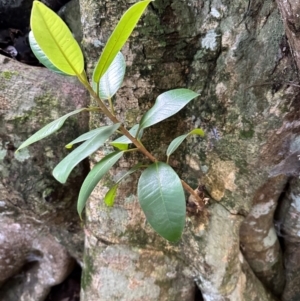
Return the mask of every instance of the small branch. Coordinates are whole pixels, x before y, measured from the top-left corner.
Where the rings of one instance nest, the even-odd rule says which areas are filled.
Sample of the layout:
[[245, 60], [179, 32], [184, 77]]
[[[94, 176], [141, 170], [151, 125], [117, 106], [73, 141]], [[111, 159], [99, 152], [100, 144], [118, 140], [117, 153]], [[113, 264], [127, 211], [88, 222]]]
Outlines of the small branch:
[[204, 210], [205, 205], [204, 202], [199, 196], [185, 181], [181, 180], [181, 182], [185, 190], [189, 192], [195, 199], [197, 201], [200, 208], [200, 210]]
[[[87, 89], [91, 95], [97, 102], [100, 108], [105, 115], [114, 123], [120, 123], [120, 122], [109, 110], [98, 96], [97, 94], [92, 88], [89, 84], [86, 84], [81, 81]], [[139, 150], [141, 152], [153, 162], [156, 162], [157, 160], [137, 139], [131, 135], [127, 129], [121, 124], [120, 128], [119, 129], [122, 133], [124, 135], [129, 139], [132, 141], [132, 142]]]
[[110, 97], [108, 100], [112, 114], [115, 116], [114, 108], [113, 105], [112, 100]]

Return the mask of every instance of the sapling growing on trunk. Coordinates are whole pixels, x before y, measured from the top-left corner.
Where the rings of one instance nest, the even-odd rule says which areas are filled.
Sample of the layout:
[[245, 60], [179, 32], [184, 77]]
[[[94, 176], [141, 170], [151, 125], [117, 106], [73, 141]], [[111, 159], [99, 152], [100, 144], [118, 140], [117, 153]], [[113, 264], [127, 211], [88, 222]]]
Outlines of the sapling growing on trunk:
[[166, 162], [160, 162], [146, 149], [142, 142], [143, 130], [175, 114], [191, 101], [199, 95], [189, 89], [181, 88], [168, 91], [158, 96], [153, 107], [142, 116], [140, 123], [135, 125], [129, 130], [124, 127], [125, 121], [119, 120], [115, 113], [112, 98], [121, 86], [123, 81], [126, 65], [123, 55], [120, 51], [151, 0], [145, 0], [132, 5], [123, 15], [107, 42], [96, 66], [90, 84], [84, 69], [84, 59], [80, 48], [67, 26], [55, 13], [42, 3], [34, 0], [31, 17], [31, 31], [29, 35], [29, 40], [32, 50], [41, 63], [51, 70], [63, 75], [76, 76], [97, 102], [97, 106], [79, 109], [69, 113], [55, 120], [41, 129], [20, 145], [17, 151], [52, 134], [61, 128], [67, 118], [82, 111], [99, 112], [105, 115], [111, 120], [112, 124], [92, 130], [67, 143], [66, 147], [70, 149], [75, 144], [82, 142], [79, 146], [64, 158], [53, 170], [53, 175], [60, 183], [65, 183], [70, 173], [77, 164], [103, 146], [110, 136], [117, 132], [123, 135], [110, 143], [116, 150], [106, 156], [97, 163], [87, 176], [81, 188], [78, 199], [77, 208], [80, 216], [91, 193], [97, 184], [113, 165], [127, 152], [138, 151], [145, 155], [149, 160], [149, 164], [136, 164], [120, 179], [110, 188], [104, 199], [107, 206], [113, 206], [118, 186], [122, 179], [137, 170], [143, 169], [137, 187], [139, 201], [149, 223], [158, 234], [170, 241], [178, 241], [182, 234], [185, 222], [186, 208], [184, 189], [194, 196], [200, 208], [204, 207], [203, 201], [193, 189], [179, 177], [169, 164], [169, 158], [186, 138], [191, 135], [205, 136], [202, 129], [195, 129], [174, 139], [166, 150]]

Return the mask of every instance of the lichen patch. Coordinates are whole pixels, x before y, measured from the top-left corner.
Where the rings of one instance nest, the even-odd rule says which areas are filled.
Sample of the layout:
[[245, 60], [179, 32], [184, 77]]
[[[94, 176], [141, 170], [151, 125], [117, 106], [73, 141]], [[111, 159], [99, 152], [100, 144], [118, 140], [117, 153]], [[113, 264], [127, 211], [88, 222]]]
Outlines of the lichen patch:
[[216, 50], [217, 46], [217, 38], [219, 35], [213, 30], [209, 30], [206, 34], [204, 38], [202, 40], [201, 45], [202, 47], [213, 51]]
[[226, 189], [232, 192], [236, 190], [236, 186], [235, 181], [237, 169], [233, 161], [223, 161], [218, 158], [214, 158], [211, 162], [213, 162], [207, 174], [204, 179], [204, 183], [209, 190], [211, 195], [215, 200], [220, 201], [224, 196]]
[[277, 239], [277, 236], [274, 228], [270, 228], [268, 235], [263, 239], [263, 243], [266, 248], [267, 246], [267, 248], [272, 246], [276, 243]]

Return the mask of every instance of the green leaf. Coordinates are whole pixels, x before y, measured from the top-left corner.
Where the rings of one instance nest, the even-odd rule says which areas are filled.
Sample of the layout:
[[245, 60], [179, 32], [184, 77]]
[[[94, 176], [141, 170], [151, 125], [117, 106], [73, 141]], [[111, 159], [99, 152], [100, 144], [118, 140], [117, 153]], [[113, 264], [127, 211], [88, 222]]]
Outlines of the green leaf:
[[179, 136], [172, 141], [168, 147], [167, 151], [166, 152], [167, 156], [169, 157], [180, 145], [189, 135], [190, 134], [187, 134]]
[[32, 32], [31, 30], [28, 35], [30, 47], [32, 51], [36, 57], [40, 62], [41, 63], [50, 70], [62, 75], [66, 75], [66, 74], [62, 72], [54, 66], [48, 58], [41, 49], [37, 43]]
[[30, 145], [31, 144], [36, 142], [52, 134], [61, 128], [67, 118], [73, 115], [88, 109], [86, 108], [81, 108], [67, 114], [59, 118], [48, 124], [33, 135], [20, 145], [17, 151]]
[[37, 43], [43, 52], [56, 68], [65, 73], [71, 75], [75, 75], [79, 76], [84, 71], [84, 60], [82, 52], [78, 44], [67, 26], [58, 15], [41, 2], [35, 0], [33, 4], [30, 23], [32, 31]]
[[149, 166], [142, 174], [138, 183], [138, 196], [141, 207], [144, 212], [149, 223], [158, 234], [170, 241], [176, 241], [180, 239], [184, 228], [185, 223], [186, 205], [184, 191], [180, 179], [174, 170], [167, 164], [160, 162], [156, 162]]
[[166, 119], [175, 114], [179, 111], [187, 104], [193, 99], [200, 95], [188, 89], [180, 88], [182, 89], [177, 89], [171, 90], [159, 95], [153, 107], [148, 111], [145, 114], [142, 118], [140, 124], [140, 130], [151, 126], [165, 119]]
[[70, 173], [77, 164], [90, 155], [96, 151], [99, 147], [103, 145], [108, 138], [119, 128], [120, 124], [114, 124], [114, 125], [103, 127], [105, 128], [92, 138], [86, 141], [78, 147], [68, 155], [54, 168], [53, 172], [53, 176], [61, 183], [65, 183]]
[[[121, 52], [118, 52], [118, 53], [111, 64], [108, 69], [105, 73], [101, 78], [100, 81], [98, 94], [99, 96], [102, 100], [111, 99], [122, 85], [125, 73], [126, 67], [126, 65], [124, 57]], [[96, 90], [97, 84], [93, 82], [93, 86], [94, 90]]]
[[187, 134], [183, 135], [180, 136], [174, 139], [170, 144], [166, 152], [166, 153], [168, 157], [173, 153], [176, 151], [176, 150], [185, 139], [189, 136], [194, 134], [198, 135], [202, 137], [204, 137], [204, 131], [201, 129], [193, 129], [192, 131]]
[[122, 156], [124, 152], [120, 151], [117, 151], [110, 154], [105, 157], [94, 166], [94, 167], [89, 173], [82, 184], [78, 199], [77, 208], [77, 210], [80, 216], [85, 206], [87, 200], [97, 184], [101, 179], [107, 172]]
[[[109, 143], [113, 146], [120, 150], [127, 150], [130, 143], [131, 145], [132, 141], [130, 139], [123, 135], [124, 136], [122, 136], [111, 142]], [[134, 137], [136, 137], [137, 131], [138, 133], [139, 125], [140, 124], [136, 124], [129, 130], [130, 134]], [[143, 131], [140, 131], [138, 137], [138, 139], [142, 139], [141, 138], [143, 134]]]
[[100, 80], [107, 70], [117, 54], [121, 49], [129, 37], [140, 18], [147, 6], [152, 0], [144, 0], [146, 1], [141, 1], [131, 6], [124, 14], [115, 28], [113, 32], [107, 42], [102, 53], [98, 62], [94, 70], [93, 77], [93, 81], [98, 84]]
[[112, 186], [106, 194], [104, 198], [104, 202], [108, 207], [112, 207], [114, 205], [114, 201], [116, 196], [118, 185], [119, 184], [114, 184], [116, 185]]
[[81, 135], [66, 145], [65, 147], [68, 149], [72, 148], [74, 144], [82, 142], [88, 140], [92, 138], [99, 133], [106, 130], [107, 128], [107, 126], [102, 127], [98, 128], [97, 128], [90, 131]]
[[204, 137], [205, 135], [204, 131], [200, 128], [195, 128], [197, 129], [193, 129], [189, 134], [190, 135], [195, 135], [193, 134], [198, 135], [200, 135], [198, 136]]

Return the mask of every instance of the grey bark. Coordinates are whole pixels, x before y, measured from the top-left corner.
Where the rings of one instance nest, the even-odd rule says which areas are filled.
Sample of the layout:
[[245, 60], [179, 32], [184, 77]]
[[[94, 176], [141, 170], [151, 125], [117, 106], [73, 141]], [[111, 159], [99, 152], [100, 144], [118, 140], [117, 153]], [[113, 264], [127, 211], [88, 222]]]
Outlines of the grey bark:
[[[274, 300], [282, 294], [285, 280], [281, 247], [277, 238], [272, 221], [275, 209], [289, 177], [297, 176], [299, 171], [298, 114], [298, 76], [277, 6], [274, 1], [157, 1], [152, 3], [133, 36], [123, 50], [127, 60], [128, 72], [124, 84], [116, 98], [117, 111], [120, 119], [130, 126], [137, 122], [143, 112], [153, 104], [156, 96], [167, 89], [187, 87], [201, 93], [201, 97], [189, 105], [184, 113], [148, 131], [145, 143], [160, 158], [169, 141], [177, 134], [186, 132], [197, 125], [203, 127], [208, 134], [205, 140], [191, 139], [177, 153], [171, 163], [179, 172], [180, 176], [196, 188], [198, 184], [205, 184], [210, 196], [207, 215], [187, 217], [186, 230], [180, 243], [176, 245], [169, 244], [153, 233], [139, 208], [135, 190], [137, 176], [133, 176], [120, 188], [115, 207], [109, 211], [103, 204], [103, 196], [115, 178], [138, 159], [134, 157], [124, 159], [96, 189], [90, 199], [87, 209], [85, 262], [82, 292], [82, 300], [193, 300], [193, 280], [202, 291], [204, 300]], [[128, 6], [122, 1], [106, 2], [80, 0], [83, 25], [83, 43], [90, 72], [97, 61], [102, 48], [118, 19]], [[161, 264], [142, 259], [141, 255], [148, 251], [161, 253], [166, 263], [175, 258], [179, 264], [164, 265], [164, 283], [161, 275], [155, 271]], [[132, 288], [130, 280], [138, 284], [138, 297], [131, 296]], [[117, 252], [120, 248], [127, 254], [141, 254], [138, 259], [133, 255], [131, 260]], [[168, 276], [174, 265], [178, 267], [174, 280], [170, 281]], [[92, 128], [105, 121], [97, 116], [92, 118]], [[118, 284], [110, 286], [106, 279], [110, 279], [118, 275]], [[147, 286], [153, 282], [153, 294], [148, 294]], [[129, 281], [127, 272], [128, 260], [132, 266]], [[185, 283], [178, 287], [176, 279], [185, 278]], [[99, 153], [94, 159], [98, 160], [103, 155]], [[241, 239], [238, 231], [242, 223]], [[123, 295], [117, 295], [120, 287]], [[149, 269], [151, 277], [147, 278]]]
[[63, 145], [88, 129], [88, 117], [85, 113], [80, 117], [70, 118], [63, 130], [56, 134], [17, 153], [15, 151], [21, 143], [42, 127], [51, 121], [77, 108], [86, 106], [89, 100], [86, 92], [76, 80], [54, 74], [44, 68], [30, 67], [0, 55], [0, 213], [0, 300], [13, 301], [19, 300], [30, 301], [44, 301], [52, 286], [59, 284], [68, 276], [76, 260], [81, 264], [83, 249], [83, 235], [76, 209], [76, 202], [79, 188], [88, 170], [87, 162], [82, 163], [71, 176], [69, 181], [64, 185], [59, 184], [52, 176], [52, 169], [68, 152]]
[[299, 245], [300, 241], [299, 234], [300, 227], [299, 218], [300, 214], [299, 201], [300, 186], [299, 185], [299, 179], [293, 179], [290, 183], [289, 188], [285, 196], [282, 201], [278, 215], [278, 220], [279, 234], [283, 237], [284, 245], [284, 252], [286, 281], [284, 289], [282, 296], [282, 300], [287, 301], [287, 300], [294, 301], [299, 300], [300, 296], [299, 286], [300, 276], [300, 260]]
[[[206, 140], [191, 137], [170, 162], [182, 178], [195, 187], [204, 183], [210, 199], [207, 210], [201, 214], [189, 212], [183, 237], [179, 244], [169, 244], [153, 232], [140, 209], [135, 191], [138, 175], [134, 175], [121, 184], [114, 209], [105, 208], [102, 202], [105, 192], [120, 175], [142, 157], [135, 155], [124, 158], [99, 185], [91, 197], [86, 211], [84, 269], [81, 297], [85, 300], [194, 300], [196, 284], [201, 290], [204, 300], [298, 300], [299, 259], [295, 250], [298, 245], [298, 208], [299, 140], [298, 69], [300, 65], [297, 16], [299, 9], [298, 1], [271, 1], [177, 1], [161, 0], [150, 4], [144, 18], [123, 51], [127, 61], [128, 75], [115, 101], [119, 118], [129, 127], [136, 123], [144, 112], [153, 104], [157, 95], [168, 89], [187, 87], [201, 93], [201, 97], [188, 106], [185, 112], [147, 131], [144, 144], [160, 159], [164, 161], [164, 150], [175, 136], [201, 125], [207, 132]], [[4, 242], [1, 252], [3, 258], [13, 258], [17, 264], [2, 269], [8, 273], [1, 281], [5, 281], [33, 258], [37, 265], [31, 266], [18, 289], [13, 289], [19, 296], [11, 295], [14, 278], [3, 284], [0, 294], [6, 300], [23, 297], [27, 300], [43, 300], [51, 286], [63, 280], [73, 263], [68, 251], [77, 259], [81, 255], [75, 247], [80, 240], [61, 230], [62, 226], [78, 225], [74, 211], [67, 215], [60, 208], [72, 208], [70, 190], [76, 194], [85, 168], [77, 172], [69, 185], [61, 188], [45, 175], [40, 175], [42, 165], [47, 175], [61, 155], [55, 144], [66, 137], [55, 138], [49, 150], [43, 145], [19, 155], [13, 155], [13, 149], [35, 129], [53, 97], [55, 110], [50, 113], [55, 116], [61, 108], [56, 99], [63, 99], [68, 109], [87, 103], [86, 94], [68, 79], [50, 77], [30, 68], [20, 75], [14, 71], [18, 66], [5, 58], [1, 75], [1, 123], [2, 127], [1, 170], [1, 194], [5, 196], [3, 222], [7, 226], [1, 234]], [[104, 44], [117, 21], [130, 4], [119, 1], [108, 1], [80, 0], [83, 29], [83, 44], [90, 74]], [[63, 94], [53, 96], [38, 94], [58, 80]], [[17, 89], [7, 88], [7, 83], [15, 81], [24, 84], [24, 95], [20, 99]], [[100, 115], [92, 116], [90, 127], [95, 127], [108, 121]], [[106, 147], [93, 156], [92, 165], [111, 149]], [[277, 208], [276, 219], [278, 234], [283, 237], [284, 244], [279, 243], [272, 220]], [[54, 272], [53, 280], [44, 282], [40, 272]], [[6, 246], [18, 243], [22, 252], [8, 252]], [[44, 204], [41, 200], [63, 200], [58, 207]], [[73, 127], [87, 130], [86, 120]], [[36, 222], [46, 221], [45, 226], [37, 229]], [[53, 260], [52, 254], [51, 247], [59, 257]], [[33, 163], [34, 157], [38, 158], [38, 168]], [[285, 20], [282, 25], [279, 10]], [[32, 114], [38, 116], [38, 120], [32, 119]], [[22, 161], [23, 170], [16, 161]], [[38, 110], [32, 109], [36, 101]], [[13, 211], [13, 218], [6, 215]], [[28, 175], [29, 165], [33, 173]], [[36, 183], [33, 190], [31, 183]]]
[[[119, 176], [133, 164], [141, 159], [138, 155], [124, 158], [97, 187], [89, 201], [86, 218], [84, 267], [81, 300], [195, 300], [196, 284], [200, 289], [205, 300], [295, 300], [299, 299], [298, 262], [298, 206], [299, 142], [298, 69], [298, 1], [273, 1], [181, 1], [159, 0], [152, 3], [123, 52], [127, 60], [128, 70], [126, 79], [116, 98], [117, 116], [129, 127], [136, 123], [160, 93], [168, 89], [187, 87], [201, 93], [201, 97], [190, 104], [184, 112], [146, 132], [145, 145], [164, 161], [164, 150], [175, 136], [201, 125], [207, 132], [206, 140], [191, 138], [172, 158], [170, 163], [189, 184], [195, 187], [205, 184], [210, 200], [206, 211], [200, 214], [188, 212], [184, 234], [179, 244], [169, 244], [152, 231], [139, 207], [135, 189], [138, 175], [131, 176], [120, 187], [115, 207], [107, 209], [102, 202], [105, 192]], [[80, 0], [83, 31], [83, 45], [90, 74], [111, 31], [129, 4], [121, 1], [106, 1]], [[40, 204], [41, 194], [47, 199], [53, 198], [52, 190], [43, 182], [37, 188], [38, 196], [28, 191], [28, 184], [18, 180], [9, 149], [22, 141], [24, 137], [14, 137], [3, 144], [1, 152], [4, 160], [2, 166], [3, 178], [9, 173], [15, 184], [14, 199], [24, 212], [28, 208], [36, 214], [42, 214], [46, 208]], [[36, 241], [52, 240], [60, 234], [57, 226], [65, 225], [65, 215], [52, 224], [54, 212], [48, 209], [46, 235], [43, 239], [33, 230], [31, 239], [17, 240], [25, 251], [35, 255]], [[17, 114], [10, 119], [4, 114], [5, 139], [11, 137], [11, 130], [16, 128], [12, 121], [25, 109], [14, 89], [6, 89], [9, 98], [17, 102]], [[70, 79], [61, 82], [62, 98], [68, 102], [69, 95], [76, 97], [77, 86], [64, 90]], [[55, 157], [47, 166], [49, 154], [54, 150], [50, 148], [41, 159], [42, 165], [51, 168], [59, 152], [54, 148]], [[51, 285], [64, 278], [68, 271], [66, 267], [55, 282], [43, 284], [41, 300]], [[100, 115], [93, 116], [89, 125], [93, 128], [108, 121]], [[106, 147], [93, 156], [92, 165], [111, 149]], [[15, 80], [19, 76], [4, 69], [2, 84], [7, 82], [7, 76]], [[81, 255], [62, 238], [61, 242], [76, 258]], [[280, 244], [272, 221], [275, 209], [278, 234], [284, 243]], [[4, 178], [1, 188], [8, 195], [11, 189]], [[20, 258], [21, 265], [29, 259], [18, 252], [15, 258]], [[25, 129], [23, 114], [17, 124], [21, 130]], [[2, 104], [6, 114], [7, 96], [2, 94]], [[59, 187], [59, 197], [68, 203], [64, 197], [65, 189]], [[33, 71], [29, 86], [40, 77]], [[67, 255], [61, 266], [72, 265]], [[33, 85], [26, 96], [31, 104]], [[37, 154], [45, 154], [44, 148], [35, 148]], [[27, 207], [23, 203], [23, 198], [32, 200]], [[42, 86], [49, 80], [42, 76]], [[14, 219], [7, 223], [13, 225], [19, 221]], [[12, 276], [17, 271], [6, 269]], [[82, 170], [74, 175], [81, 178]], [[23, 170], [17, 172], [24, 179]], [[61, 77], [50, 77], [56, 82]], [[20, 225], [28, 223], [25, 218]]]

